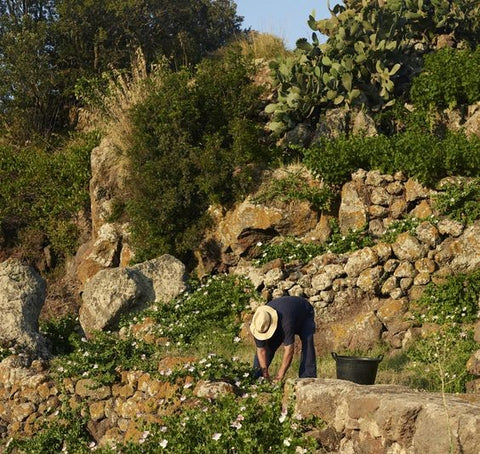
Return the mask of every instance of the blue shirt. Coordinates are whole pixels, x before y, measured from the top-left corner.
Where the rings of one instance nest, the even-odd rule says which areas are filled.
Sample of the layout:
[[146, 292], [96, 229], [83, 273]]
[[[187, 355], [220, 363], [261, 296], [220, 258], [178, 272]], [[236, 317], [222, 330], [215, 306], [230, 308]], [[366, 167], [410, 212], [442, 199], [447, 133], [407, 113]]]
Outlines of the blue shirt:
[[278, 314], [278, 319], [277, 328], [272, 337], [272, 338], [262, 341], [255, 338], [255, 343], [258, 348], [264, 348], [269, 341], [278, 346], [282, 343], [286, 346], [293, 344], [295, 334], [300, 335], [304, 321], [308, 318], [313, 318], [314, 312], [312, 305], [304, 298], [296, 296], [283, 296], [272, 300], [266, 304], [276, 310]]

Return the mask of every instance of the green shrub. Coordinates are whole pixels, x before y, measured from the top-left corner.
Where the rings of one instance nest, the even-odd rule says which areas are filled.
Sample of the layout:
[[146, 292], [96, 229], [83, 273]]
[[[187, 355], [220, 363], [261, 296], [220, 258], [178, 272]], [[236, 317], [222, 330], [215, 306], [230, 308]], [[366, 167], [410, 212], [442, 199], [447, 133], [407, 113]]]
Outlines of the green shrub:
[[[79, 211], [84, 210], [88, 211], [89, 202], [90, 154], [98, 139], [95, 134], [74, 138], [63, 148], [53, 152], [44, 150], [26, 148], [19, 150], [3, 148], [0, 153], [0, 208], [2, 228], [12, 243], [8, 246], [27, 245], [37, 235], [41, 248], [50, 243], [55, 253], [60, 256], [74, 253], [78, 245], [75, 219]], [[22, 235], [22, 231], [28, 231], [28, 235]]]
[[467, 361], [473, 352], [477, 350], [478, 346], [474, 340], [472, 330], [465, 329], [458, 325], [450, 325], [442, 328], [415, 343], [406, 353], [411, 362], [410, 366], [416, 374], [416, 379], [413, 380], [413, 385], [431, 391], [454, 393], [464, 393], [466, 389], [466, 383], [474, 378], [465, 368]]
[[301, 170], [286, 170], [284, 177], [271, 179], [267, 187], [262, 190], [253, 200], [254, 203], [263, 203], [270, 201], [277, 200], [283, 202], [290, 202], [295, 200], [302, 201], [306, 201], [310, 203], [313, 209], [320, 211], [330, 211], [334, 199], [336, 195], [333, 189], [325, 185], [311, 185], [305, 178]]
[[231, 344], [233, 339], [238, 335], [241, 322], [241, 314], [248, 306], [250, 299], [258, 297], [248, 279], [232, 275], [219, 275], [210, 277], [205, 283], [199, 283], [190, 292], [182, 294], [169, 304], [159, 303], [143, 314], [154, 319], [157, 325], [156, 331], [159, 336], [168, 338], [179, 347], [192, 344], [197, 346], [213, 337], [220, 343], [219, 335], [225, 342]]
[[356, 231], [352, 231], [345, 235], [340, 233], [338, 223], [335, 220], [331, 221], [332, 233], [328, 241], [322, 244], [310, 243], [304, 243], [292, 237], [288, 237], [280, 242], [273, 242], [260, 245], [260, 257], [254, 262], [258, 265], [262, 265], [274, 259], [280, 258], [287, 263], [295, 261], [306, 263], [316, 256], [329, 252], [339, 254], [350, 252], [373, 245], [373, 240], [367, 233], [365, 229], [360, 229]]
[[474, 51], [445, 48], [425, 56], [424, 65], [421, 73], [414, 78], [410, 92], [411, 100], [415, 105], [424, 108], [433, 105], [438, 109], [451, 108], [463, 105], [473, 104], [480, 100], [480, 46]]
[[199, 64], [193, 72], [183, 70], [174, 72], [164, 66], [158, 69], [154, 77], [162, 83], [152, 83], [146, 99], [135, 108], [133, 118], [134, 126], [133, 141], [134, 145], [129, 154], [132, 166], [132, 177], [129, 183], [131, 197], [127, 204], [127, 210], [132, 220], [132, 233], [138, 261], [168, 252], [187, 259], [188, 253], [197, 245], [208, 222], [207, 209], [211, 202], [229, 203], [246, 191], [254, 181], [252, 175], [256, 164], [266, 159], [266, 149], [259, 139], [262, 133], [258, 119], [261, 88], [252, 84], [253, 67], [242, 57], [239, 48], [233, 47]]
[[464, 224], [471, 224], [480, 217], [480, 179], [476, 178], [470, 181], [466, 181], [462, 179], [442, 187], [442, 191], [437, 194], [435, 198], [435, 206], [440, 212], [440, 213]]
[[304, 163], [317, 178], [321, 178], [328, 184], [340, 185], [349, 179], [352, 172], [359, 168], [367, 170], [378, 169], [383, 172], [392, 174], [396, 171], [401, 171], [427, 185], [432, 186], [443, 177], [452, 175], [475, 176], [480, 173], [480, 139], [476, 137], [467, 138], [463, 133], [448, 132], [442, 137], [419, 130], [411, 130], [389, 137], [382, 135], [372, 137], [354, 136], [348, 138], [344, 136], [337, 139], [322, 139], [312, 147], [306, 150], [304, 154]]
[[469, 274], [458, 274], [448, 277], [445, 283], [435, 285], [433, 283], [428, 285], [423, 296], [417, 303], [419, 307], [420, 319], [427, 321], [441, 324], [446, 323], [470, 323], [476, 321], [478, 314], [478, 301], [480, 297], [480, 269]]

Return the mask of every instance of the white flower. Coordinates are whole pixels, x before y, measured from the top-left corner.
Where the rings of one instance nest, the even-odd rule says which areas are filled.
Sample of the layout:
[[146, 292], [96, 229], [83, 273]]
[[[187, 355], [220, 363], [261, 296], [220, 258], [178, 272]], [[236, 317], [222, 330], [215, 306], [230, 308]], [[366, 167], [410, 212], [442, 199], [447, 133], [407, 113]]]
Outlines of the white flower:
[[232, 340], [236, 343], [237, 343], [241, 341], [241, 338], [237, 336]]
[[184, 389], [187, 389], [191, 387], [192, 386], [192, 382], [188, 382], [190, 383], [186, 383], [184, 386]]
[[299, 454], [305, 454], [307, 453], [307, 449], [305, 448], [303, 448], [299, 446], [297, 446], [295, 452]]
[[282, 411], [282, 412], [279, 418], [278, 418], [280, 423], [283, 423], [285, 421], [287, 414], [287, 412], [286, 411]]
[[291, 445], [291, 439], [289, 438], [285, 439], [284, 438], [283, 444], [288, 447]]
[[167, 444], [168, 444], [168, 440], [164, 439], [158, 444], [163, 448], [166, 448]]
[[237, 429], [237, 430], [241, 428], [242, 426], [242, 424], [238, 421], [237, 420], [235, 421], [231, 424], [231, 427], [233, 427]]
[[222, 435], [221, 433], [214, 433], [212, 437], [213, 440], [218, 441]]

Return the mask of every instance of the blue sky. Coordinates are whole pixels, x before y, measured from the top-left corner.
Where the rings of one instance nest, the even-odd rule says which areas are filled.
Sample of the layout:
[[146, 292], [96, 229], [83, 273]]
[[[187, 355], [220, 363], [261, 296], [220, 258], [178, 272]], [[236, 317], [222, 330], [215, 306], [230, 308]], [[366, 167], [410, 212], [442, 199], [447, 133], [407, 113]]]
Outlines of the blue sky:
[[[262, 32], [271, 33], [283, 38], [288, 48], [294, 48], [297, 39], [303, 37], [311, 39], [312, 30], [307, 26], [308, 16], [315, 9], [317, 19], [331, 17], [327, 7], [327, 0], [235, 0], [237, 7], [237, 14], [244, 17], [243, 27], [247, 28], [250, 27], [255, 30]], [[331, 0], [330, 4], [333, 6], [337, 2]]]

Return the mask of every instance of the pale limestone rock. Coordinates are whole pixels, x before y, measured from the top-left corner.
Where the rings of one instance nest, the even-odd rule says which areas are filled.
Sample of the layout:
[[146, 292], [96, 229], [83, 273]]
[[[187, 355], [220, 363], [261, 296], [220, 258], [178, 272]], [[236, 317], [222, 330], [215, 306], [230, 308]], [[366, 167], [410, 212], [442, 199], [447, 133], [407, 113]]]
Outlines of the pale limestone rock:
[[446, 218], [439, 221], [437, 227], [441, 235], [449, 235], [447, 236], [457, 237], [461, 235], [465, 227], [460, 222]]
[[370, 201], [372, 204], [381, 206], [386, 207], [391, 203], [391, 196], [384, 188], [380, 187], [376, 187], [372, 189], [370, 196]]
[[394, 276], [398, 278], [412, 278], [415, 276], [416, 272], [413, 265], [410, 262], [406, 261], [402, 261], [395, 270], [394, 272]]
[[[420, 393], [407, 388], [393, 385], [360, 385], [344, 380], [320, 379], [302, 379], [289, 382], [291, 395], [295, 398], [294, 412], [301, 417], [316, 416], [322, 419], [328, 427], [334, 428], [341, 437], [340, 446], [349, 446], [349, 451], [341, 450], [342, 453], [379, 452], [402, 454], [424, 453], [435, 454], [444, 454], [450, 451], [452, 441], [459, 451], [465, 454], [478, 454], [478, 447], [480, 443], [480, 408], [455, 396], [438, 393]], [[396, 446], [394, 451], [386, 448]], [[448, 417], [444, 409], [448, 407]]]
[[426, 188], [420, 183], [416, 179], [410, 178], [405, 184], [405, 197], [407, 202], [410, 202], [425, 198], [427, 197], [429, 192], [427, 188]]
[[217, 399], [225, 396], [230, 394], [234, 394], [235, 390], [233, 386], [229, 383], [224, 382], [220, 381], [216, 382], [206, 381], [199, 381], [196, 386], [193, 392], [195, 396], [200, 397], [212, 399]]
[[364, 291], [368, 293], [376, 293], [380, 285], [383, 272], [383, 266], [377, 266], [372, 268], [369, 268], [361, 272], [357, 280], [357, 286]]
[[389, 194], [394, 195], [401, 195], [403, 192], [404, 187], [403, 186], [399, 181], [393, 181], [386, 186], [386, 190]]
[[469, 227], [457, 238], [446, 240], [439, 247], [439, 251], [435, 256], [435, 260], [439, 263], [447, 266], [450, 271], [454, 273], [465, 272], [469, 272], [474, 270], [480, 266], [480, 223], [476, 222], [475, 224]]
[[430, 247], [435, 247], [440, 241], [440, 233], [436, 227], [428, 221], [424, 221], [417, 227], [415, 233], [418, 240]]
[[433, 260], [429, 258], [424, 258], [417, 260], [414, 265], [416, 270], [420, 273], [425, 273], [430, 274], [434, 272], [436, 268], [436, 264], [435, 264], [434, 260]]
[[363, 195], [355, 183], [349, 182], [342, 187], [341, 200], [338, 217], [340, 226], [340, 230], [342, 234], [346, 234], [350, 231], [358, 230], [364, 227], [367, 222], [367, 206]]
[[274, 269], [268, 271], [265, 275], [264, 279], [264, 283], [266, 287], [274, 287], [280, 283], [284, 278], [284, 273], [282, 269], [278, 268], [274, 268]]
[[472, 354], [467, 362], [466, 367], [467, 371], [473, 375], [478, 376], [480, 376], [480, 350], [478, 350], [473, 353]]
[[396, 197], [392, 202], [389, 209], [390, 214], [391, 218], [396, 219], [397, 219], [403, 216], [403, 215], [406, 211], [408, 206], [406, 200], [402, 197]]
[[173, 299], [186, 290], [186, 278], [187, 280], [185, 265], [179, 260], [169, 254], [165, 254], [157, 258], [136, 265], [130, 268], [139, 272], [151, 286], [152, 292], [145, 295], [151, 302], [155, 301], [160, 302], [168, 302]]
[[147, 301], [152, 294], [152, 288], [148, 286], [144, 279], [139, 272], [126, 268], [116, 268], [103, 270], [98, 273], [86, 283], [82, 297], [83, 302], [79, 312], [79, 318], [81, 326], [87, 335], [93, 334], [94, 331], [102, 330], [108, 326], [118, 323], [120, 316], [135, 309], [144, 308]]
[[391, 257], [392, 251], [391, 245], [387, 243], [380, 242], [376, 244], [372, 247], [372, 248], [377, 255], [381, 263], [385, 262]]
[[366, 184], [370, 186], [379, 187], [384, 186], [384, 185], [393, 181], [393, 177], [390, 175], [386, 175], [377, 170], [372, 170], [368, 172], [366, 176], [365, 183]]
[[426, 250], [425, 249], [416, 238], [411, 235], [407, 232], [404, 232], [399, 235], [396, 240], [392, 246], [393, 251], [397, 258], [401, 260], [411, 261], [416, 260], [420, 258], [425, 255]]
[[394, 276], [390, 276], [390, 277], [386, 279], [382, 286], [381, 291], [382, 295], [390, 295], [398, 286], [398, 281], [396, 277]]
[[48, 356], [48, 351], [45, 339], [39, 332], [38, 325], [38, 319], [45, 300], [46, 292], [46, 285], [44, 279], [32, 268], [23, 264], [19, 260], [10, 259], [0, 263], [0, 308], [2, 315], [0, 323], [0, 341], [3, 345], [10, 346], [35, 356]]
[[334, 278], [330, 276], [326, 273], [325, 272], [320, 274], [315, 275], [312, 279], [312, 288], [317, 292], [321, 291], [326, 290], [332, 287], [332, 285]]
[[419, 219], [425, 219], [429, 217], [433, 214], [432, 208], [427, 200], [422, 200], [416, 207], [409, 212], [409, 215]]
[[378, 256], [374, 249], [369, 247], [367, 247], [360, 250], [353, 252], [350, 256], [345, 266], [345, 270], [348, 276], [352, 277], [356, 277], [364, 270], [370, 267], [377, 265], [379, 260]]

